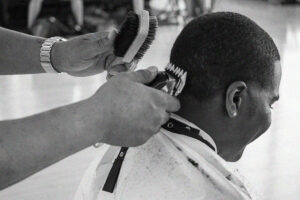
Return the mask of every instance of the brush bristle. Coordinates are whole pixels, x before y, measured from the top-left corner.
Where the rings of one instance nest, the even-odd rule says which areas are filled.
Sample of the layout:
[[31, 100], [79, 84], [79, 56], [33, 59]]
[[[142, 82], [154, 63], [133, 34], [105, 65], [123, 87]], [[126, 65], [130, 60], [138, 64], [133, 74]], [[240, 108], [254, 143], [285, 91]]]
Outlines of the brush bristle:
[[186, 82], [187, 72], [181, 68], [172, 64], [173, 63], [170, 63], [166, 66], [165, 71], [169, 74], [174, 78], [176, 79], [176, 84], [173, 90], [174, 91], [174, 95], [176, 96], [180, 94], [184, 87]]
[[136, 55], [134, 59], [138, 59], [139, 60], [144, 56], [146, 52], [150, 47], [154, 40], [156, 35], [156, 31], [158, 26], [158, 22], [156, 17], [154, 16], [150, 16], [149, 23], [149, 29], [148, 34], [144, 42]]
[[123, 57], [126, 53], [132, 43], [136, 37], [138, 33], [139, 25], [139, 20], [138, 15], [133, 12], [129, 12], [126, 19], [125, 20], [122, 24], [118, 34], [117, 35], [114, 42], [114, 54], [119, 57]]
[[[116, 37], [114, 44], [114, 54], [119, 57], [124, 57], [126, 53], [135, 39], [138, 33], [140, 23], [138, 15], [133, 12], [130, 12], [127, 17], [125, 21], [122, 24], [119, 32]], [[138, 60], [142, 58], [154, 40], [158, 24], [157, 20], [155, 16], [150, 16], [149, 23], [149, 29], [148, 34], [144, 42], [138, 51], [134, 58]]]

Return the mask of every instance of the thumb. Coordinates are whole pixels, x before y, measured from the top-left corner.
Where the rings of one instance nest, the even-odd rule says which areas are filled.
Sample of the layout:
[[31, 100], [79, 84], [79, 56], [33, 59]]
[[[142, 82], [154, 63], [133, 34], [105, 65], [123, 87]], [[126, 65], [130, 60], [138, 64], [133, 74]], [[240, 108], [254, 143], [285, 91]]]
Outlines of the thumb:
[[121, 65], [115, 65], [107, 70], [107, 79], [109, 79], [114, 76], [119, 74], [120, 73], [128, 71], [128, 69], [125, 64], [123, 65], [119, 64]]
[[153, 66], [150, 67], [144, 70], [140, 70], [132, 72], [126, 73], [126, 75], [124, 74], [128, 78], [133, 81], [145, 84], [150, 83], [157, 75], [158, 71], [157, 67]]

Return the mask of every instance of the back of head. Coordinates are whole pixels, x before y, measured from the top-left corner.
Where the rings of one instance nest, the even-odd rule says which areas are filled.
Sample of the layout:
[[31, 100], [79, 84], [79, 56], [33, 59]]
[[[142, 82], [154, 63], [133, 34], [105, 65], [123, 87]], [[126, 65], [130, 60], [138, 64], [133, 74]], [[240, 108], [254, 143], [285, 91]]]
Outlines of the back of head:
[[247, 83], [251, 82], [256, 84], [263, 88], [270, 86], [271, 82], [270, 76], [273, 72], [273, 63], [280, 59], [277, 48], [270, 36], [254, 22], [248, 18], [239, 14], [228, 12], [218, 12], [199, 17], [191, 21], [182, 31], [176, 40], [171, 51], [170, 62], [180, 67], [188, 72], [186, 85], [181, 96], [192, 96], [201, 101], [210, 97], [215, 94], [219, 90], [225, 89], [231, 83], [238, 80], [243, 81]]

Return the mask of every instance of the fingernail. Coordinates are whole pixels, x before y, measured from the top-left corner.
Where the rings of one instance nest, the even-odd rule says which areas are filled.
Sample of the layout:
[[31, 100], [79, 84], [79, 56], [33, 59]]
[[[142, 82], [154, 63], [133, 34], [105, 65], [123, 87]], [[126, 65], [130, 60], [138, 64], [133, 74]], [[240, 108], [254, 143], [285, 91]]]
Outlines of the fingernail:
[[148, 68], [149, 71], [154, 74], [157, 73], [158, 69], [157, 67], [153, 66], [152, 66]]

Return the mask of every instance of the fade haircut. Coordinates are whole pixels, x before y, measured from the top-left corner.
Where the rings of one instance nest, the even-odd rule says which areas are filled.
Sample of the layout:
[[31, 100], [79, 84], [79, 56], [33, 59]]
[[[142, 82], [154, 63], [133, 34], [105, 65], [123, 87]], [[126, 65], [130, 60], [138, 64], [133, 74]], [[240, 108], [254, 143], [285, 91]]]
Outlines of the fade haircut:
[[175, 42], [171, 51], [170, 62], [182, 68], [188, 72], [186, 85], [181, 96], [191, 95], [198, 100], [202, 100], [210, 97], [215, 94], [219, 90], [226, 89], [233, 81], [243, 81], [247, 83], [251, 82], [256, 84], [262, 88], [268, 88], [272, 83], [272, 77], [274, 69], [274, 62], [280, 59], [278, 50], [271, 37], [260, 27], [255, 22], [244, 16], [236, 13], [228, 12], [218, 12], [198, 17], [190, 22], [181, 32]]

